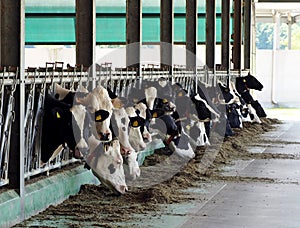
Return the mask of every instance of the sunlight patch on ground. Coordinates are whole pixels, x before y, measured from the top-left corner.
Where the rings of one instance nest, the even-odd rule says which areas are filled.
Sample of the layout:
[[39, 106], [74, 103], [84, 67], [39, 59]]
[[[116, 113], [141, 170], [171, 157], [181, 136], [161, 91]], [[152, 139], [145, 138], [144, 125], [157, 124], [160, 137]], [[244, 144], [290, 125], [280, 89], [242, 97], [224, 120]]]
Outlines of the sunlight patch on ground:
[[272, 118], [276, 118], [282, 120], [287, 120], [300, 121], [300, 109], [296, 108], [274, 108], [270, 109], [266, 109], [267, 117]]

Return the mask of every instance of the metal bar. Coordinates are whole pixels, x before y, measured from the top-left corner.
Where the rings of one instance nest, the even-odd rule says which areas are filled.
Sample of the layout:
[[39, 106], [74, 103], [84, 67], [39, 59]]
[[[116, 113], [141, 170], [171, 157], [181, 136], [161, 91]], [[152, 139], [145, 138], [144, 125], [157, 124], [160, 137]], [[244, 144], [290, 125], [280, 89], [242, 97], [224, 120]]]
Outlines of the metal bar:
[[214, 72], [215, 70], [215, 53], [216, 29], [216, 18], [215, 14], [216, 14], [215, 0], [206, 0], [206, 64], [211, 70], [212, 68]]
[[251, 11], [252, 5], [251, 7], [252, 1], [253, 0], [246, 0], [248, 1], [244, 1], [244, 69], [250, 69], [251, 67]]
[[76, 0], [76, 64], [82, 64], [85, 66], [91, 66], [95, 61], [95, 51], [96, 39], [95, 35], [96, 15], [96, 0], [87, 0], [89, 1]]
[[139, 73], [141, 69], [140, 64], [140, 50], [142, 38], [141, 30], [142, 14], [142, 1], [140, 0], [126, 0], [126, 66], [132, 68], [136, 68], [139, 76], [140, 73]]
[[161, 43], [160, 46], [161, 66], [160, 64], [161, 69], [166, 68], [164, 67], [169, 67], [170, 71], [170, 74], [172, 74], [173, 58], [173, 44], [174, 22], [174, 7], [173, 0], [161, 0], [160, 3], [161, 4], [160, 11], [160, 39]]
[[197, 30], [197, 18], [198, 20], [197, 13], [197, 0], [186, 0], [186, 67], [189, 68], [195, 69], [196, 67], [196, 63], [197, 45], [198, 37]]
[[230, 0], [222, 0], [222, 36], [221, 55], [221, 63], [222, 67], [226, 68], [227, 70], [230, 69]]
[[233, 52], [233, 61], [234, 69], [240, 70], [241, 68], [241, 53], [242, 35], [241, 31], [242, 23], [242, 6], [241, 8], [242, 3], [240, 2], [243, 0], [235, 0], [234, 3], [234, 32], [233, 39], [234, 37]]

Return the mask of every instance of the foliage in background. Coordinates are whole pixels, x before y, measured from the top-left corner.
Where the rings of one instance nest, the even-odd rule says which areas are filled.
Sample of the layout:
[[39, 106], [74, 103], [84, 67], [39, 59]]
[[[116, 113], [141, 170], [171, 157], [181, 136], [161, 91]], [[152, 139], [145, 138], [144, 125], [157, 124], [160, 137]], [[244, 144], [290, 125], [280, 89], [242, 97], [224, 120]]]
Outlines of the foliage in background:
[[[256, 24], [256, 45], [257, 49], [270, 49], [270, 51], [273, 47], [273, 38], [274, 24], [272, 23], [262, 23], [260, 22]], [[292, 39], [291, 43], [292, 43], [291, 49], [294, 50], [300, 50], [300, 24], [298, 23], [292, 25]], [[284, 23], [282, 23], [280, 29], [280, 48], [281, 50], [288, 49], [288, 25]]]

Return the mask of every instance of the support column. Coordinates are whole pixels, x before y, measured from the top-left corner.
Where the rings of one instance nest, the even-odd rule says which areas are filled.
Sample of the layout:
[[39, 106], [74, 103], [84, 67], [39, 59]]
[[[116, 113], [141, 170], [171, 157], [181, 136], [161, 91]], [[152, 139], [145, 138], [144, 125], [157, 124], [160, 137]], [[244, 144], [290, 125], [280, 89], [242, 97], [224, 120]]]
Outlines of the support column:
[[24, 24], [25, 14], [25, 5], [24, 0], [19, 1], [3, 0], [1, 2], [1, 66], [14, 66], [19, 67], [18, 79], [20, 80], [20, 85], [17, 85], [14, 95], [15, 100], [14, 102], [15, 120], [12, 125], [11, 134], [11, 138], [9, 160], [9, 167], [8, 171], [9, 183], [10, 188], [19, 190], [20, 197], [24, 196], [24, 119], [24, 108], [23, 104], [25, 104], [24, 63], [24, 58], [25, 28]]
[[187, 68], [197, 69], [196, 68], [196, 54], [198, 37], [197, 32], [197, 18], [198, 20], [197, 11], [197, 0], [186, 0], [186, 64]]
[[287, 22], [288, 26], [288, 50], [291, 50], [292, 46], [292, 29], [293, 19], [289, 11], [288, 16], [288, 24]]
[[215, 55], [216, 35], [216, 17], [215, 0], [206, 0], [206, 64], [208, 68], [213, 69], [213, 73], [215, 70]]
[[276, 105], [278, 104], [275, 98], [276, 96], [275, 90], [276, 84], [276, 78], [277, 74], [276, 70], [277, 62], [277, 50], [280, 50], [280, 30], [281, 20], [280, 22], [281, 16], [279, 12], [274, 10], [273, 13], [274, 30], [273, 31], [273, 40], [272, 59], [272, 69], [271, 88], [271, 100], [272, 104]]
[[242, 19], [241, 21], [242, 16], [241, 3], [242, 0], [234, 0], [234, 29], [233, 40], [234, 38], [233, 47], [233, 61], [234, 69], [240, 70], [241, 68], [241, 45], [242, 35], [241, 31]]
[[76, 0], [76, 64], [82, 64], [85, 66], [91, 66], [95, 61], [95, 55], [96, 35], [95, 31], [96, 19], [96, 10], [95, 8], [96, 4], [96, 0], [88, 0], [84, 1], [80, 0]]
[[221, 55], [221, 65], [228, 70], [230, 69], [230, 0], [222, 0], [222, 36]]
[[244, 2], [244, 69], [250, 69], [251, 67], [251, 8], [252, 0], [247, 0], [245, 1]]
[[142, 40], [141, 30], [142, 16], [142, 4], [141, 0], [126, 0], [126, 66], [132, 68], [136, 68], [139, 75], [140, 69], [140, 51]]
[[173, 46], [174, 16], [174, 7], [173, 0], [161, 0], [160, 7], [160, 43], [161, 41], [160, 48], [160, 56], [161, 68], [166, 68], [170, 69], [170, 73], [172, 76], [173, 60]]

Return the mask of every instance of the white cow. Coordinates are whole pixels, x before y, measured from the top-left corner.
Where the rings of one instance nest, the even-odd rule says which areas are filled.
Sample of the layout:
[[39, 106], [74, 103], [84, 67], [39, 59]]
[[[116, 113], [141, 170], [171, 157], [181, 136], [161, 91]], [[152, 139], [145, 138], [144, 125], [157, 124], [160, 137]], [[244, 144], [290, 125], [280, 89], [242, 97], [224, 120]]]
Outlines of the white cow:
[[[128, 115], [131, 122], [129, 129], [129, 141], [132, 146], [137, 152], [140, 151], [144, 150], [146, 147], [146, 145], [143, 139], [143, 137], [140, 129], [141, 125], [139, 122], [137, 113], [135, 108], [133, 107], [127, 107], [126, 110], [127, 115]], [[136, 118], [136, 120], [133, 119]]]
[[125, 177], [123, 165], [123, 159], [120, 153], [120, 145], [118, 140], [113, 140], [109, 142], [104, 144], [100, 141], [93, 135], [91, 135], [88, 140], [88, 143], [90, 147], [90, 152], [86, 159], [87, 164], [91, 167], [93, 173], [100, 181], [104, 185], [116, 193], [120, 194], [124, 194], [128, 189], [125, 181]]
[[[146, 116], [147, 106], [143, 103], [138, 103], [134, 105], [134, 108], [139, 111], [139, 116], [146, 120]], [[146, 126], [142, 126], [143, 129], [141, 129], [143, 138], [145, 143], [150, 143], [152, 141], [152, 137], [148, 130]]]

